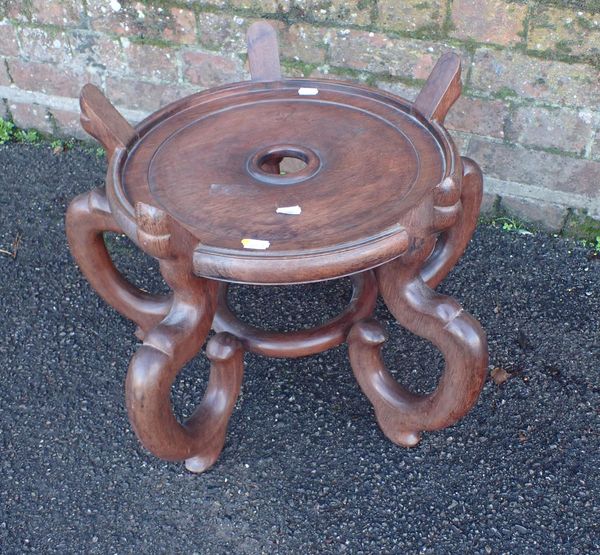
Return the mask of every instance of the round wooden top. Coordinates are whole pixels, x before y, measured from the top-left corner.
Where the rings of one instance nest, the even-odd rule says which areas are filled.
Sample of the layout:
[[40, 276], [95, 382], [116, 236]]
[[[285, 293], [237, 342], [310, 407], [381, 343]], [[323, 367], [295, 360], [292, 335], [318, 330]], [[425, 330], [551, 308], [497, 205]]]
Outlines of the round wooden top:
[[[202, 276], [251, 283], [289, 283], [325, 279], [367, 269], [401, 254], [407, 247], [407, 232], [399, 223], [403, 215], [448, 175], [454, 162], [446, 134], [411, 111], [409, 102], [365, 87], [325, 80], [287, 80], [268, 83], [245, 82], [188, 97], [156, 113], [139, 127], [140, 137], [125, 160], [116, 187], [120, 189], [120, 198], [132, 207], [139, 201], [161, 208], [196, 237], [199, 243], [194, 253], [195, 270]], [[278, 159], [296, 157], [303, 169], [282, 174], [273, 173]]]

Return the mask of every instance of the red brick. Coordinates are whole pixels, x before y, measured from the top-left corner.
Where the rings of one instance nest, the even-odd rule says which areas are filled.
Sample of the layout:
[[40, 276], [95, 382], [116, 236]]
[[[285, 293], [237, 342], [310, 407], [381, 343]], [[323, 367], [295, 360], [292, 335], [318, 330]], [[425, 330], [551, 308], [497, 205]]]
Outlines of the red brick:
[[242, 17], [223, 14], [222, 13], [199, 13], [198, 32], [200, 45], [213, 50], [217, 50], [223, 53], [230, 53], [245, 54], [247, 50], [246, 43], [246, 30], [252, 21]]
[[[352, 76], [341, 76], [333, 72], [331, 72], [329, 66], [325, 65], [315, 68], [308, 66], [301, 66], [283, 64], [282, 72], [285, 77], [300, 78], [304, 77], [316, 79], [326, 79], [337, 80], [342, 79], [348, 82], [361, 83], [365, 83], [362, 81], [356, 77]], [[244, 70], [249, 71], [248, 67], [244, 66]]]
[[188, 95], [196, 91], [185, 85], [172, 85], [146, 82], [135, 79], [124, 79], [108, 77], [106, 81], [107, 94], [113, 103], [121, 107], [148, 112], [152, 112], [163, 106]]
[[200, 52], [189, 51], [183, 54], [184, 74], [186, 80], [195, 85], [207, 88], [231, 82], [243, 80], [244, 76], [241, 68], [241, 64], [229, 58], [222, 56]]
[[291, 3], [290, 0], [285, 0], [281, 1], [275, 0], [229, 0], [229, 5], [233, 7], [247, 10], [258, 11], [265, 13], [276, 13], [280, 9], [285, 12], [288, 11]]
[[537, 7], [531, 19], [527, 45], [529, 49], [542, 51], [549, 50], [563, 54], [580, 55], [597, 58], [600, 54], [600, 15], [561, 8]]
[[454, 51], [460, 54], [459, 50], [452, 46], [411, 39], [399, 38], [391, 38], [379, 33], [351, 30], [339, 30], [333, 34], [330, 43], [330, 63], [335, 66], [346, 67], [357, 70], [380, 73], [419, 79], [426, 79], [438, 58], [445, 51]]
[[37, 104], [30, 104], [11, 102], [9, 108], [16, 126], [23, 129], [34, 129], [46, 133], [52, 133], [52, 126], [47, 107]]
[[[282, 75], [287, 78], [301, 78], [308, 77], [313, 72], [308, 70], [308, 68], [299, 67], [295, 66], [287, 66], [284, 64], [281, 69], [282, 71]], [[249, 67], [247, 63], [244, 69], [249, 72]], [[320, 75], [315, 78], [322, 78], [322, 76]]]
[[176, 50], [171, 48], [167, 48], [142, 44], [130, 43], [124, 41], [124, 51], [127, 61], [129, 72], [139, 78], [149, 80], [176, 82], [178, 78], [178, 72], [176, 56]]
[[517, 96], [538, 99], [551, 103], [568, 105], [597, 107], [600, 103], [600, 89], [598, 85], [600, 78], [600, 71], [584, 64], [571, 64], [555, 61], [532, 58], [518, 52], [508, 50], [500, 51], [483, 48], [476, 52], [472, 68], [471, 87], [490, 93], [504, 93], [512, 91]]
[[106, 70], [111, 73], [117, 73], [121, 74], [127, 72], [127, 66], [120, 40], [101, 34], [88, 31], [76, 30], [69, 34], [72, 55], [70, 62], [73, 67], [89, 68], [91, 71]]
[[471, 135], [462, 132], [456, 131], [451, 131], [451, 137], [457, 148], [459, 153], [464, 154], [467, 152], [469, 141], [470, 143]]
[[[461, 97], [451, 109], [445, 123], [446, 127], [453, 131], [451, 135], [460, 152], [466, 152], [469, 140], [473, 134], [502, 138], [504, 119], [508, 113], [508, 107], [501, 101], [490, 101], [465, 97]], [[377, 82], [377, 87], [413, 102], [420, 91], [420, 87], [403, 84], [404, 83]]]
[[495, 215], [497, 211], [496, 205], [497, 205], [498, 196], [496, 194], [490, 193], [484, 190], [482, 201], [480, 209], [480, 214], [484, 215], [491, 216]]
[[31, 21], [37, 24], [47, 24], [61, 26], [76, 26], [81, 24], [82, 20], [83, 10], [81, 1], [73, 0], [31, 0]]
[[[105, 0], [88, 0], [87, 4], [91, 27], [95, 30], [108, 32], [123, 36], [136, 36], [153, 39], [162, 39], [169, 40], [184, 44], [194, 43], [196, 38], [195, 17], [192, 11], [180, 8], [170, 8], [159, 5], [150, 6], [140, 2], [130, 2], [110, 3]], [[113, 9], [118, 5], [119, 9]]]
[[378, 88], [392, 93], [411, 102], [415, 100], [420, 90], [420, 87], [408, 85], [403, 83], [392, 82], [382, 81], [378, 81], [376, 84]]
[[192, 44], [196, 42], [196, 21], [194, 13], [189, 10], [177, 8], [171, 8], [172, 25], [170, 27], [166, 27], [162, 32], [162, 36], [164, 39], [174, 41], [183, 44]]
[[321, 0], [306, 0], [301, 4], [296, 2], [294, 6], [297, 10], [302, 5], [307, 16], [316, 21], [327, 22], [331, 22], [344, 25], [367, 25], [371, 23], [371, 17], [372, 7], [371, 3], [358, 0], [331, 0], [325, 3]]
[[600, 116], [589, 111], [538, 107], [529, 107], [525, 106], [518, 109], [509, 126], [509, 140], [523, 144], [549, 148], [555, 148], [578, 153], [583, 153], [591, 139], [594, 127], [600, 123]]
[[487, 176], [503, 180], [532, 185], [556, 191], [584, 195], [592, 199], [597, 198], [600, 179], [600, 163], [592, 161], [531, 150], [520, 147], [473, 138], [469, 143], [468, 155], [479, 163]]
[[63, 61], [71, 56], [70, 46], [68, 36], [65, 32], [52, 32], [39, 28], [22, 28], [18, 30], [21, 47], [21, 53], [24, 58], [38, 62], [62, 63]]
[[446, 119], [446, 126], [452, 130], [457, 130], [474, 134], [499, 138], [504, 138], [504, 128], [505, 120], [508, 115], [508, 107], [504, 102], [497, 100], [487, 100], [462, 96], [451, 109]]
[[75, 71], [47, 64], [32, 62], [27, 62], [20, 60], [11, 60], [9, 63], [9, 70], [15, 85], [23, 90], [35, 91], [71, 98], [78, 97], [81, 87], [87, 82], [95, 80], [92, 76], [83, 71]]
[[365, 25], [371, 23], [372, 3], [359, 0], [235, 0], [229, 0], [229, 6], [262, 14], [288, 14], [293, 7], [295, 18], [307, 19], [311, 21], [326, 22], [333, 22], [337, 24]]
[[534, 225], [537, 228], [547, 231], [561, 231], [568, 213], [567, 207], [549, 202], [542, 202], [537, 199], [521, 198], [517, 197], [503, 196], [500, 204], [502, 209], [512, 216]]
[[501, 0], [453, 0], [452, 7], [452, 21], [454, 28], [451, 35], [463, 39], [472, 39], [479, 42], [494, 43], [504, 45], [511, 45], [522, 41], [524, 35], [527, 6], [513, 3], [508, 3]]
[[313, 78], [322, 79], [341, 80], [345, 82], [351, 83], [355, 83], [361, 85], [365, 85], [365, 79], [360, 76], [355, 76], [342, 74], [338, 74], [333, 71], [327, 66], [322, 66], [311, 71], [308, 77]]
[[[260, 18], [247, 18], [229, 14], [204, 12], [199, 14], [199, 23], [198, 27], [199, 43], [206, 49], [217, 51], [222, 54], [246, 55], [247, 51], [246, 38], [246, 33], [249, 26], [256, 21], [260, 21]], [[322, 49], [326, 49], [329, 38], [335, 31], [322, 27], [314, 26], [307, 23], [300, 23], [292, 25], [288, 28], [283, 22], [274, 20], [264, 20], [275, 28], [278, 33], [281, 55], [286, 58], [292, 58], [296, 57], [308, 63], [319, 63], [324, 59]]]
[[0, 19], [7, 18], [20, 22], [27, 22], [31, 15], [31, 5], [29, 0], [5, 0], [0, 3]]
[[420, 29], [426, 29], [430, 31], [433, 29], [440, 29], [445, 15], [446, 7], [446, 0], [434, 0], [427, 2], [420, 0], [407, 0], [401, 2], [397, 0], [377, 0], [378, 12], [380, 25], [385, 28], [395, 31], [416, 31]]
[[13, 56], [15, 57], [19, 55], [19, 50], [16, 33], [14, 28], [9, 24], [0, 24], [0, 55], [7, 56]]
[[72, 137], [83, 140], [89, 140], [90, 136], [85, 132], [81, 126], [80, 119], [80, 111], [75, 112], [56, 109], [52, 107], [49, 111], [56, 125], [54, 130], [54, 134], [64, 137]]
[[280, 42], [280, 57], [298, 60], [307, 63], [315, 63], [319, 64], [324, 63], [326, 54], [328, 37], [331, 35], [331, 31], [325, 28], [312, 26], [305, 24], [295, 24], [287, 28], [282, 28], [279, 34]]

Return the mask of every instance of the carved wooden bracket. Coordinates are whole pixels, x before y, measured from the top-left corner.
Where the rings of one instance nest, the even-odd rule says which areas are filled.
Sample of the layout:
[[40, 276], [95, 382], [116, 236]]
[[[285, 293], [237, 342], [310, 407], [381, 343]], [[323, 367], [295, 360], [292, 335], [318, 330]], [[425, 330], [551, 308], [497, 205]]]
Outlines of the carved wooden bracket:
[[105, 149], [109, 159], [117, 147], [127, 147], [137, 136], [137, 132], [116, 109], [97, 87], [91, 84], [86, 84], [80, 94], [81, 124], [85, 131], [101, 143]]
[[249, 28], [247, 34], [248, 56], [251, 75], [254, 81], [272, 81], [281, 79], [281, 72], [277, 36], [275, 29], [269, 24], [263, 21], [259, 21], [252, 24]]
[[162, 259], [173, 257], [174, 253], [170, 246], [171, 239], [170, 226], [170, 218], [165, 211], [139, 201], [136, 206], [137, 237], [141, 248], [150, 255]]
[[443, 123], [448, 111], [459, 97], [461, 93], [461, 62], [460, 58], [456, 53], [448, 52], [440, 57], [414, 103], [414, 109], [419, 112], [428, 119]]

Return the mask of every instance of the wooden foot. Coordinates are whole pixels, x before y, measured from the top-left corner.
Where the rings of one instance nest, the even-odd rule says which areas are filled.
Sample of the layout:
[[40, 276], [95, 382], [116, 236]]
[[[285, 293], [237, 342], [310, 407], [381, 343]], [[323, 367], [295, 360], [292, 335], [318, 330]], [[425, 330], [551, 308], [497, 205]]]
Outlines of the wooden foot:
[[362, 390], [373, 404], [378, 422], [385, 435], [393, 442], [408, 448], [419, 443], [421, 431], [441, 429], [454, 423], [466, 414], [476, 401], [485, 380], [488, 356], [485, 334], [476, 320], [463, 310], [455, 300], [435, 292], [426, 286], [414, 267], [406, 267], [400, 259], [378, 268], [377, 273], [380, 292], [388, 307], [400, 324], [410, 331], [432, 342], [442, 353], [445, 359], [445, 370], [435, 391], [427, 395], [416, 395], [397, 383], [387, 370], [382, 360], [380, 350], [387, 337], [383, 329], [374, 319], [360, 322], [353, 327], [348, 338], [350, 359], [355, 376]]
[[103, 231], [122, 232], [112, 216], [103, 188], [97, 188], [87, 193], [79, 195], [70, 203], [66, 217], [66, 231], [71, 253], [83, 273], [92, 286], [105, 301], [112, 306], [123, 316], [135, 322], [138, 326], [138, 337], [143, 337], [146, 332], [162, 319], [169, 310], [172, 300], [171, 295], [154, 295], [144, 292], [127, 281], [115, 267], [106, 248], [103, 237]]

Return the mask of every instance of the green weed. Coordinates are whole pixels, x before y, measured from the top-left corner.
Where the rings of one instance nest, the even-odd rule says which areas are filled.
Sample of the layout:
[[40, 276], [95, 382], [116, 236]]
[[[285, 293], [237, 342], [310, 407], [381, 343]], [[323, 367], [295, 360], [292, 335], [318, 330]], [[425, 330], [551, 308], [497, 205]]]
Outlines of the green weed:
[[42, 138], [40, 134], [34, 129], [29, 130], [25, 130], [17, 129], [14, 133], [14, 139], [19, 142], [30, 144], [35, 144], [41, 142]]
[[593, 252], [600, 255], [600, 236], [596, 236], [594, 240], [590, 240], [584, 239], [580, 241], [581, 245], [586, 248], [590, 248]]
[[0, 144], [4, 144], [12, 139], [15, 126], [12, 122], [0, 118]]
[[35, 129], [27, 130], [18, 129], [13, 122], [8, 120], [0, 119], [0, 144], [4, 144], [10, 141], [15, 141], [30, 144], [35, 144], [42, 141], [42, 137]]
[[504, 231], [513, 232], [525, 235], [534, 235], [530, 230], [526, 228], [524, 224], [515, 219], [507, 217], [500, 217], [492, 220], [492, 225], [499, 227]]

